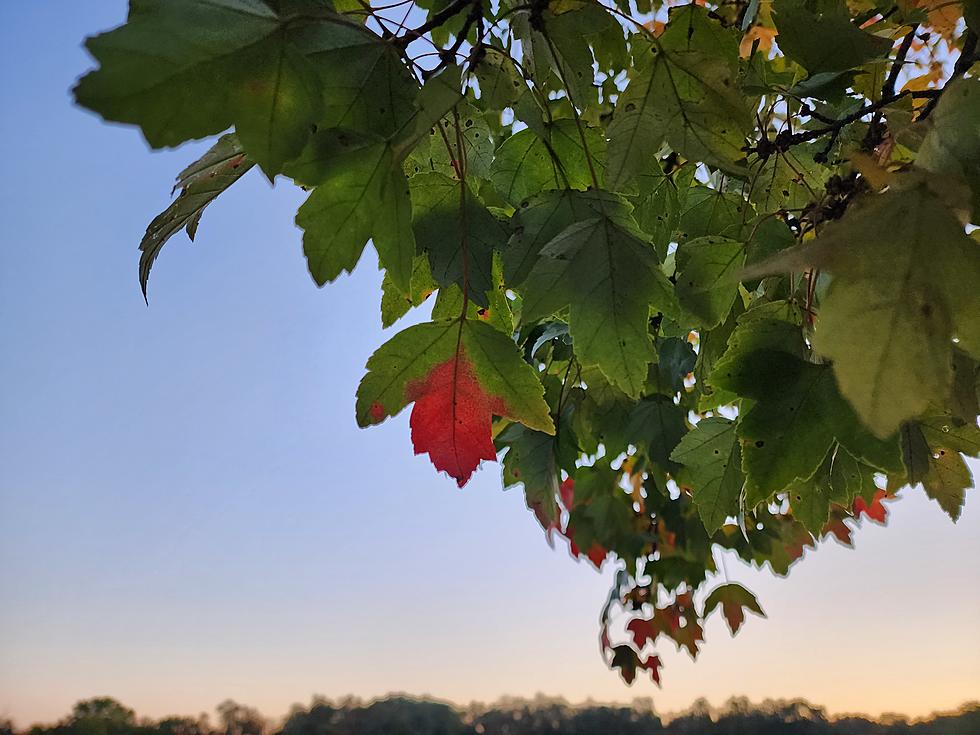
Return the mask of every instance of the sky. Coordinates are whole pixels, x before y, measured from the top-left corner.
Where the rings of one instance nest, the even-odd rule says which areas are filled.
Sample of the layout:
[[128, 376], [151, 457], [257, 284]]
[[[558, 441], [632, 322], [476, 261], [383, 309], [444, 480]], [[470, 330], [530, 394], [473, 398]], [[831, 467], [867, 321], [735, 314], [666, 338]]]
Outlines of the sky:
[[90, 65], [80, 39], [124, 20], [123, 0], [48, 1], [0, 5], [0, 162], [0, 715], [22, 724], [59, 718], [80, 698], [111, 694], [144, 715], [197, 714], [230, 697], [277, 716], [314, 695], [374, 697], [394, 690], [463, 702], [539, 694], [610, 702], [650, 696], [659, 711], [679, 710], [703, 695], [717, 705], [733, 694], [754, 698], [803, 696], [836, 712], [923, 714], [980, 698], [980, 507], [974, 495], [955, 526], [919, 489], [904, 490], [887, 528], [868, 526], [856, 534], [856, 551], [827, 542], [781, 579], [728, 560], [726, 573], [758, 594], [769, 620], [751, 616], [734, 640], [715, 614], [698, 661], [664, 647], [663, 689], [643, 680], [628, 689], [599, 658], [596, 620], [614, 571], [608, 564], [601, 574], [549, 548], [517, 489], [502, 493], [498, 464], [488, 464], [462, 491], [411, 451], [406, 413], [378, 427], [360, 431], [354, 421], [354, 393], [368, 355], [389, 336], [379, 326], [380, 277], [369, 249], [354, 274], [318, 290], [307, 274], [293, 215], [304, 194], [283, 181], [273, 188], [254, 170], [206, 211], [196, 244], [179, 235], [166, 247], [151, 276], [149, 308], [144, 304], [137, 283], [137, 245], [148, 221], [168, 204], [173, 175], [204, 150], [201, 144], [151, 153], [137, 130], [107, 124], [71, 105], [68, 89]]

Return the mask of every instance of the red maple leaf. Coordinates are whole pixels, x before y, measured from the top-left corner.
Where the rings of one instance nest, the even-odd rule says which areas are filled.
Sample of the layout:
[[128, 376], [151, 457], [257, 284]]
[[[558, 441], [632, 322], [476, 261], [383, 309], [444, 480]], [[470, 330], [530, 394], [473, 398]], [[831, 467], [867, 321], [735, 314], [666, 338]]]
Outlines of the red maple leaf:
[[821, 536], [832, 534], [837, 538], [839, 542], [847, 546], [852, 546], [851, 529], [842, 518], [833, 515], [821, 531]]
[[501, 399], [487, 394], [476, 378], [471, 364], [460, 347], [454, 357], [432, 368], [424, 380], [414, 382], [407, 387], [406, 393], [410, 400], [415, 401], [410, 420], [412, 442], [416, 454], [428, 453], [434, 466], [455, 478], [459, 487], [463, 487], [483, 460], [492, 461], [496, 459], [496, 451], [492, 440], [491, 429], [492, 415], [507, 413]]
[[659, 686], [660, 684], [660, 676], [659, 671], [662, 666], [662, 661], [657, 655], [650, 655], [645, 661], [640, 664], [640, 668], [646, 669], [649, 673], [653, 681]]
[[879, 489], [874, 495], [871, 503], [869, 504], [860, 496], [856, 497], [853, 503], [853, 509], [855, 518], [860, 519], [862, 513], [866, 515], [872, 520], [880, 524], [885, 524], [887, 516], [887, 508], [883, 505], [882, 500], [887, 497], [887, 490]]
[[647, 642], [655, 642], [656, 638], [660, 635], [660, 629], [654, 619], [647, 620], [639, 618], [633, 618], [626, 626], [626, 630], [632, 634], [634, 643], [638, 648], [642, 649]]

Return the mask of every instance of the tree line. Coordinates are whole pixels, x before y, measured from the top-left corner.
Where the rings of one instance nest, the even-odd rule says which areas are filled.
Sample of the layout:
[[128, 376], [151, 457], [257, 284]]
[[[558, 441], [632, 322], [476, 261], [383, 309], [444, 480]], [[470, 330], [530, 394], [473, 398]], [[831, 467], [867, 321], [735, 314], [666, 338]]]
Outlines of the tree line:
[[205, 713], [197, 717], [172, 716], [156, 720], [137, 717], [135, 712], [112, 698], [102, 697], [77, 702], [71, 713], [53, 725], [35, 725], [20, 731], [9, 721], [0, 721], [0, 735], [543, 735], [547, 734], [580, 735], [965, 735], [980, 732], [980, 702], [966, 703], [954, 712], [936, 714], [918, 721], [899, 716], [886, 716], [876, 721], [862, 716], [830, 717], [825, 709], [801, 700], [768, 700], [757, 706], [744, 698], [732, 698], [718, 710], [701, 699], [685, 712], [668, 718], [657, 714], [648, 700], [636, 700], [633, 705], [571, 705], [564, 701], [539, 697], [533, 700], [502, 700], [492, 705], [474, 704], [459, 708], [442, 702], [393, 695], [385, 699], [367, 702], [352, 698], [336, 701], [317, 698], [307, 707], [296, 705], [281, 722], [273, 722], [255, 709], [230, 700], [219, 705], [214, 723]]

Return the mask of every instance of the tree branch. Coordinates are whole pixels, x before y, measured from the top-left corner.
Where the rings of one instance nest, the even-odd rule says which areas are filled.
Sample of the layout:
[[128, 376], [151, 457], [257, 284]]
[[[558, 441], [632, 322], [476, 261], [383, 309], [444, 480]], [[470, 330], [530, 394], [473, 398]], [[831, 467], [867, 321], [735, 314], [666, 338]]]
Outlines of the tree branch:
[[[954, 67], [953, 71], [943, 88], [944, 91], [951, 82], [966, 73], [978, 57], [978, 36], [973, 30], [968, 28], [963, 35], [963, 47]], [[940, 95], [936, 95], [925, 107], [917, 119], [919, 121], [926, 119], [932, 112], [938, 103]]]
[[826, 122], [826, 127], [791, 133], [787, 131], [780, 132], [774, 139], [763, 138], [757, 145], [744, 148], [747, 153], [755, 153], [761, 157], [766, 158], [776, 152], [783, 152], [796, 145], [814, 140], [829, 134], [838, 135], [843, 127], [858, 121], [862, 118], [905, 97], [922, 98], [937, 98], [942, 90], [932, 90], [914, 91], [906, 90], [881, 99], [863, 107], [855, 112], [837, 120], [831, 120], [821, 116], [819, 120]]
[[479, 4], [479, 0], [475, 3], [474, 0], [453, 0], [449, 5], [434, 15], [427, 21], [415, 29], [407, 29], [404, 35], [398, 38], [395, 42], [403, 47], [407, 46], [411, 42], [420, 38], [426, 33], [442, 25], [459, 13], [469, 5], [473, 4]]

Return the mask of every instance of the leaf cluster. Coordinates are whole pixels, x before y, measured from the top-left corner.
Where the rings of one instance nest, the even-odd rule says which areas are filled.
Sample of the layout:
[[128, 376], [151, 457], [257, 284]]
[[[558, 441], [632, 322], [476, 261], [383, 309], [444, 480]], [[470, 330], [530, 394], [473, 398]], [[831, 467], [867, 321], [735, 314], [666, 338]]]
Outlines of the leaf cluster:
[[[370, 241], [384, 275], [380, 314], [387, 328], [413, 308], [431, 308], [431, 321], [398, 332], [371, 357], [357, 397], [357, 421], [374, 425], [412, 404], [412, 442], [462, 486], [480, 463], [502, 455], [504, 484], [523, 486], [528, 504], [549, 534], [598, 567], [611, 557], [622, 561], [602, 616], [602, 653], [629, 683], [642, 670], [659, 682], [659, 660], [650, 647], [664, 639], [697, 655], [704, 616], [720, 606], [733, 633], [759, 605], [749, 591], [731, 583], [706, 591], [719, 549], [783, 575], [807, 548], [828, 535], [846, 543], [861, 516], [883, 523], [886, 501], [905, 485], [920, 485], [955, 521], [972, 479], [962, 456], [980, 454], [977, 424], [980, 301], [980, 80], [976, 77], [980, 12], [975, 1], [886, 3], [875, 0], [791, 0], [690, 3], [613, 0], [437, 0], [376, 5], [339, 0], [132, 0], [127, 23], [86, 42], [99, 66], [77, 83], [76, 100], [108, 120], [138, 125], [153, 148], [220, 135], [211, 151], [178, 176], [179, 197], [151, 223], [141, 246], [141, 286], [165, 242], [183, 227], [193, 238], [204, 208], [255, 165], [271, 180], [285, 177], [310, 192], [296, 216], [310, 273], [320, 286], [355, 268]], [[616, 614], [627, 615], [630, 641], [609, 640]]]

